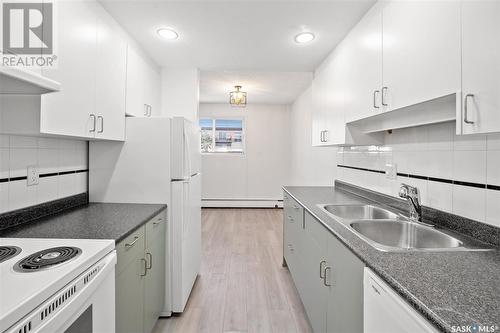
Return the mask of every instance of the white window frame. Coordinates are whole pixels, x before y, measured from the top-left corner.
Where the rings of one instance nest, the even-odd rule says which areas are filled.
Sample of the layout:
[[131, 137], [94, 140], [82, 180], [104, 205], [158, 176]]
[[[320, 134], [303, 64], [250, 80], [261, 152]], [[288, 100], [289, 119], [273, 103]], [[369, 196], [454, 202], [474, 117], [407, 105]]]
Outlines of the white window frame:
[[[217, 151], [209, 152], [201, 152], [202, 155], [227, 156], [242, 156], [242, 157], [246, 156], [246, 117], [218, 116], [200, 116], [198, 120], [205, 120], [207, 119], [212, 120], [212, 143], [215, 150], [215, 120], [242, 120], [242, 152], [215, 152]], [[200, 151], [201, 149], [201, 141], [200, 143]]]

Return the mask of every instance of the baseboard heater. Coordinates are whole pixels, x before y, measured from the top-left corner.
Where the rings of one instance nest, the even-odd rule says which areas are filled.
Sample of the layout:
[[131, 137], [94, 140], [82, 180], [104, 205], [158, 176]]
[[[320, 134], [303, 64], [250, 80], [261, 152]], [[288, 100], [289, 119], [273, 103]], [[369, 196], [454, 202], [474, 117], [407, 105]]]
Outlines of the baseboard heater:
[[283, 199], [218, 199], [202, 199], [202, 207], [205, 208], [283, 208]]

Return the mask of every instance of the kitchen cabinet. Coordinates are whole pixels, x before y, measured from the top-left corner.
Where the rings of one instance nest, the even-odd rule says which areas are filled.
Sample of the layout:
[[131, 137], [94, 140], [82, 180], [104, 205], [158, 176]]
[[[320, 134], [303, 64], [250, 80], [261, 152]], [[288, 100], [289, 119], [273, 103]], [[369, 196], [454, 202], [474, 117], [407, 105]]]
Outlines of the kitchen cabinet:
[[40, 132], [48, 134], [56, 134], [87, 138], [94, 137], [95, 125], [96, 86], [95, 69], [97, 49], [96, 38], [96, 9], [97, 3], [93, 1], [57, 1], [54, 13], [55, 28], [58, 34], [57, 39], [58, 46], [55, 50], [57, 58], [57, 66], [43, 68], [42, 75], [61, 84], [61, 90], [56, 93], [43, 95], [41, 99]]
[[127, 77], [126, 112], [128, 115], [140, 117], [148, 117], [160, 115], [160, 100], [161, 78], [159, 73], [139, 55], [135, 49], [129, 45], [127, 49]]
[[125, 111], [126, 77], [126, 49], [127, 45], [124, 39], [120, 36], [117, 24], [105, 10], [100, 6], [98, 6], [97, 25], [97, 50], [96, 73], [96, 108], [95, 113], [97, 117], [96, 124], [95, 137], [104, 139], [115, 140], [125, 140]]
[[43, 75], [61, 83], [60, 92], [41, 96], [40, 132], [45, 133], [93, 139], [118, 140], [123, 141], [125, 136], [125, 95], [126, 73], [126, 47], [118, 25], [96, 1], [57, 1], [54, 12], [58, 36], [57, 49], [57, 67], [43, 69]]
[[307, 211], [304, 219], [305, 229], [301, 236], [304, 245], [300, 257], [302, 281], [301, 285], [297, 286], [301, 299], [314, 332], [327, 332], [327, 309], [328, 295], [326, 287], [322, 278], [326, 266], [327, 236], [324, 229], [314, 219]]
[[460, 89], [460, 1], [390, 1], [383, 7], [383, 87], [381, 87], [381, 103], [384, 111], [389, 111], [452, 94], [457, 93]]
[[145, 277], [144, 310], [144, 332], [151, 332], [160, 314], [163, 309], [166, 283], [165, 280], [165, 257], [166, 241], [165, 237], [166, 233], [166, 224], [163, 220], [163, 214], [151, 222], [146, 225], [146, 244], [145, 257], [147, 261], [147, 266], [148, 272]]
[[372, 271], [368, 268], [364, 268], [364, 333], [407, 333], [417, 332], [428, 333], [434, 333], [439, 332], [423, 316], [418, 313], [389, 286]]
[[122, 241], [116, 245], [118, 261], [116, 268], [116, 332], [147, 333], [151, 332], [163, 307], [165, 292], [166, 229], [165, 212], [162, 212]]
[[500, 82], [500, 3], [496, 1], [462, 1], [462, 85], [461, 100], [458, 104], [457, 111], [457, 134], [466, 134], [496, 132], [500, 131]]
[[349, 122], [368, 117], [382, 112], [381, 98], [382, 82], [382, 12], [379, 4], [376, 4], [351, 31], [343, 42], [347, 58], [349, 59], [349, 75], [346, 75], [346, 79], [344, 84], [345, 90], [345, 121]]
[[303, 304], [311, 326], [315, 332], [363, 332], [363, 274], [364, 264], [318, 221], [287, 193], [284, 192], [284, 256], [293, 280]]
[[328, 286], [327, 299], [327, 324], [328, 332], [363, 332], [363, 274], [364, 264], [335, 237], [330, 235], [327, 242], [327, 249], [326, 266], [323, 275]]
[[344, 95], [344, 87], [347, 74], [347, 63], [343, 47], [339, 46], [334, 52], [322, 65], [316, 72], [312, 87], [313, 104], [312, 125], [312, 142], [314, 146], [325, 146], [345, 143]]
[[[283, 216], [284, 220], [283, 225], [283, 233], [284, 237], [283, 246], [283, 253], [285, 262], [291, 270], [295, 270], [296, 266], [297, 260], [296, 254], [300, 251], [301, 246], [299, 242], [300, 238], [299, 237], [300, 233], [303, 228], [303, 209], [295, 200], [285, 193], [283, 203]], [[295, 271], [291, 274], [297, 273]]]

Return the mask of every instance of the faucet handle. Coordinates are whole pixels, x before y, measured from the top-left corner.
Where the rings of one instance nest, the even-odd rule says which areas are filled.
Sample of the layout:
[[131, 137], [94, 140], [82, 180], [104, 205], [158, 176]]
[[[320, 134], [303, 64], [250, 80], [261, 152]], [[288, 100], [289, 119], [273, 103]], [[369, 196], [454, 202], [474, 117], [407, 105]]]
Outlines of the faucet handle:
[[408, 196], [408, 185], [404, 184], [401, 184], [400, 190], [399, 193], [399, 197], [406, 199]]

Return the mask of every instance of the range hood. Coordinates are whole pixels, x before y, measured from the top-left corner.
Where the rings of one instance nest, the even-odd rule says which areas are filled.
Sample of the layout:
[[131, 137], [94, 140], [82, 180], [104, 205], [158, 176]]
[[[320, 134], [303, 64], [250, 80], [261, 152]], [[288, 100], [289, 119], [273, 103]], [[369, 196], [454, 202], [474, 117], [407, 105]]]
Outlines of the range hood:
[[38, 95], [60, 91], [60, 83], [44, 77], [37, 73], [17, 68], [4, 66], [0, 66], [0, 94], [31, 95]]

